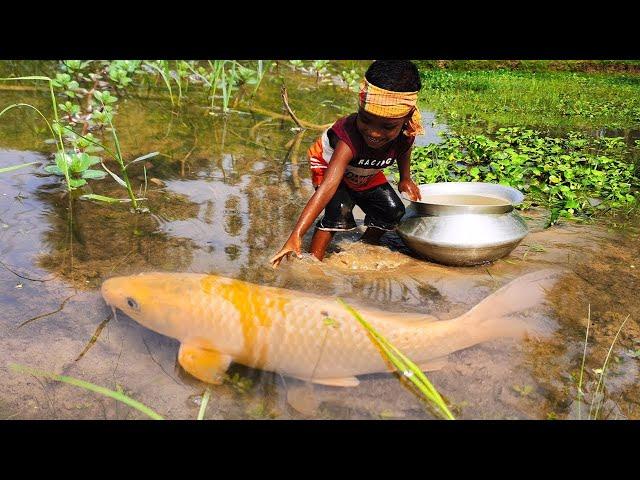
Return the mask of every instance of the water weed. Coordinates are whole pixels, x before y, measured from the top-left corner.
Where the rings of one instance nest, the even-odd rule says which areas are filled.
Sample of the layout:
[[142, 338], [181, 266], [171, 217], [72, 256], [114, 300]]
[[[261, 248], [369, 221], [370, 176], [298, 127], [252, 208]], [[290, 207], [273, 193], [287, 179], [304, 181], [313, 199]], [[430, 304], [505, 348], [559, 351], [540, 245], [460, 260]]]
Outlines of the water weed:
[[640, 180], [635, 174], [634, 165], [627, 162], [628, 149], [619, 137], [594, 138], [571, 132], [566, 138], [556, 138], [545, 136], [536, 131], [517, 127], [499, 129], [494, 135], [470, 135], [451, 133], [445, 135], [443, 143], [414, 147], [412, 155], [412, 174], [418, 183], [426, 183], [456, 181], [477, 181], [509, 185], [523, 192], [528, 200], [521, 206], [541, 205], [551, 210], [547, 225], [552, 225], [561, 217], [571, 218], [577, 216], [588, 217], [614, 209], [634, 207], [637, 203]]

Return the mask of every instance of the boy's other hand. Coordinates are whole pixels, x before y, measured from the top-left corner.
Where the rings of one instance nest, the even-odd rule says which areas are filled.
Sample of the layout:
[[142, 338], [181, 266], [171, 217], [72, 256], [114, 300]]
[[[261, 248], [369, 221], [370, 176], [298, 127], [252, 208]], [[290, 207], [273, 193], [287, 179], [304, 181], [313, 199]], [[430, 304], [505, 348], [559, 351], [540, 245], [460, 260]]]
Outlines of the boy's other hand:
[[287, 241], [281, 250], [269, 260], [273, 268], [277, 268], [284, 257], [286, 256], [287, 260], [289, 259], [292, 253], [295, 253], [298, 258], [302, 257], [301, 253], [300, 238], [296, 235], [292, 235]]
[[398, 187], [399, 192], [405, 192], [411, 200], [416, 201], [421, 200], [421, 194], [419, 189], [417, 185], [410, 179], [406, 179], [399, 182]]

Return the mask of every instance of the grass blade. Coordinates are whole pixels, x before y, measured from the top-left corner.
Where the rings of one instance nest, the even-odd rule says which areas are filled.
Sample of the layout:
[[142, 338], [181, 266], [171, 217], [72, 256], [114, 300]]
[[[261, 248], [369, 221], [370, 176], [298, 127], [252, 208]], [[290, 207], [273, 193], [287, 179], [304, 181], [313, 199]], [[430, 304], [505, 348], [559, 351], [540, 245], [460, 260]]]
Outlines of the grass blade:
[[146, 65], [158, 71], [162, 78], [169, 92], [171, 102], [174, 107], [175, 105], [174, 98], [172, 92], [171, 86], [169, 81], [164, 71], [157, 66], [152, 63], [148, 62], [147, 61]]
[[370, 334], [376, 343], [381, 349], [389, 361], [422, 392], [425, 397], [435, 406], [446, 419], [455, 419], [449, 410], [444, 401], [435, 388], [415, 363], [413, 362], [401, 352], [383, 336], [372, 327], [356, 310], [338, 297], [338, 300], [363, 326]]
[[[606, 372], [607, 365], [613, 348], [622, 329], [631, 315], [628, 315], [622, 323], [617, 332], [608, 351], [607, 355], [603, 364], [602, 371], [600, 375], [598, 383], [594, 394], [594, 398], [597, 402], [595, 411], [593, 419], [597, 420], [598, 413], [603, 402], [602, 400], [598, 400], [598, 395], [600, 391], [604, 390], [604, 379]], [[591, 409], [590, 410], [590, 417], [591, 415]], [[593, 403], [592, 406], [593, 409]]]
[[578, 419], [581, 420], [581, 400], [584, 395], [582, 391], [582, 383], [586, 354], [588, 339], [590, 324], [590, 303], [588, 309], [588, 321], [585, 339], [585, 343], [581, 368], [579, 381], [578, 388]]
[[111, 197], [95, 194], [84, 194], [86, 195], [82, 195], [78, 198], [86, 200], [94, 200], [107, 203], [119, 203], [122, 201], [121, 200]]
[[0, 168], [0, 173], [3, 173], [19, 169], [28, 166], [38, 163], [39, 162], [31, 162], [23, 164], [15, 165], [8, 167]]
[[122, 186], [126, 188], [127, 188], [127, 184], [116, 174], [112, 172], [105, 166], [103, 162], [101, 162], [101, 164], [103, 167], [116, 181], [118, 183]]
[[141, 403], [119, 392], [113, 391], [97, 385], [71, 377], [59, 375], [34, 369], [30, 367], [14, 364], [10, 364], [10, 368], [17, 372], [26, 373], [36, 376], [49, 378], [53, 380], [62, 382], [88, 390], [109, 397], [126, 404], [135, 409], [156, 420], [163, 420], [164, 418], [152, 409]]
[[208, 386], [203, 396], [199, 411], [197, 418], [197, 420], [202, 420], [204, 419], [204, 415], [209, 401], [211, 392], [211, 388], [209, 387]]
[[137, 162], [156, 156], [160, 154], [160, 152], [156, 151], [157, 152], [152, 152], [148, 154], [138, 157], [135, 159], [126, 164], [125, 168], [134, 163]]

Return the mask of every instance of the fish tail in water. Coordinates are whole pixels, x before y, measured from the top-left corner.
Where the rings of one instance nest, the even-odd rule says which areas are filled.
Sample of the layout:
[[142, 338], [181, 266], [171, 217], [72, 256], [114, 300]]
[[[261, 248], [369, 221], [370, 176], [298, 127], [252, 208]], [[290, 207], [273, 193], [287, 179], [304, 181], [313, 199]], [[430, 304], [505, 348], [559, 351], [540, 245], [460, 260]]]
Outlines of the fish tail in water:
[[535, 315], [527, 315], [525, 311], [542, 306], [545, 301], [546, 294], [558, 279], [561, 273], [559, 270], [549, 269], [544, 269], [517, 278], [490, 295], [458, 319], [462, 322], [478, 327], [488, 338], [507, 337], [520, 337], [524, 335], [536, 336], [546, 334], [544, 322], [540, 322], [540, 317]]

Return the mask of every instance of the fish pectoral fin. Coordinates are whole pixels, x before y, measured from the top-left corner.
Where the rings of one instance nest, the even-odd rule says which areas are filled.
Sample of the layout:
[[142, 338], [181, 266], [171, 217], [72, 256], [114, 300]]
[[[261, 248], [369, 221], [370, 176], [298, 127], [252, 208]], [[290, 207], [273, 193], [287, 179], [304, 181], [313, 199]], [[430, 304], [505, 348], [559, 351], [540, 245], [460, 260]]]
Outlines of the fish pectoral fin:
[[317, 414], [320, 403], [311, 384], [305, 382], [303, 385], [293, 385], [287, 388], [287, 403], [298, 412], [306, 416], [312, 417]]
[[424, 372], [435, 371], [439, 370], [448, 364], [448, 359], [445, 355], [444, 357], [440, 357], [430, 360], [419, 365], [420, 370]]
[[232, 360], [231, 356], [200, 347], [182, 343], [180, 347], [178, 356], [178, 360], [183, 369], [193, 376], [204, 382], [214, 384], [221, 384], [224, 379], [224, 375]]
[[359, 385], [360, 381], [354, 376], [350, 377], [336, 378], [331, 378], [315, 379], [309, 380], [313, 383], [323, 385], [345, 387], [355, 387]]

